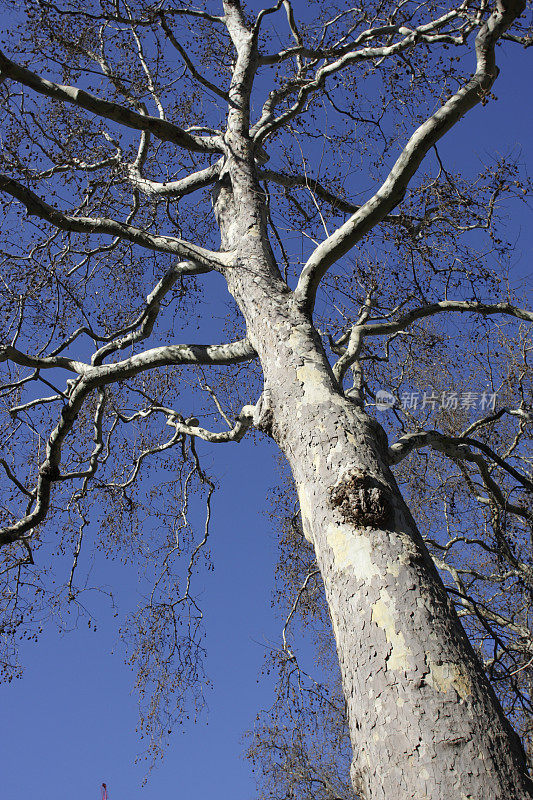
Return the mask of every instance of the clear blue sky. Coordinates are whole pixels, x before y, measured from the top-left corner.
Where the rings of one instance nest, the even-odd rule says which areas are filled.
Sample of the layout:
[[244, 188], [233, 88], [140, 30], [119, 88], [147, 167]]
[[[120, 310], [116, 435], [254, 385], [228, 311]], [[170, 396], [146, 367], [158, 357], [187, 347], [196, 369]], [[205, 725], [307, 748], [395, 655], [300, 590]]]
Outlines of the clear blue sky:
[[[276, 553], [264, 500], [269, 489], [278, 481], [274, 449], [264, 442], [257, 448], [247, 439], [239, 445], [211, 447], [213, 471], [219, 477], [221, 486], [214, 499], [215, 524], [212, 547], [215, 572], [206, 576], [203, 604], [207, 619], [209, 653], [207, 667], [215, 688], [207, 695], [209, 710], [197, 725], [187, 724], [171, 738], [165, 761], [152, 772], [146, 787], [140, 787], [146, 764], [133, 765], [141, 746], [134, 730], [137, 717], [135, 696], [131, 693], [132, 677], [109, 615], [102, 614], [101, 625], [95, 634], [82, 626], [67, 636], [46, 632], [37, 643], [27, 643], [21, 650], [26, 669], [23, 679], [1, 687], [2, 743], [0, 750], [0, 797], [10, 800], [99, 800], [101, 781], [107, 782], [110, 800], [166, 800], [170, 798], [228, 798], [243, 800], [254, 795], [254, 784], [248, 765], [241, 757], [241, 737], [260, 708], [270, 705], [271, 695], [268, 679], [257, 683], [266, 645], [279, 642], [282, 627], [271, 608], [270, 596]], [[453, 155], [459, 166], [477, 154], [501, 153], [523, 144], [525, 151], [533, 138], [531, 106], [532, 52], [515, 50], [511, 56], [499, 56], [502, 73], [494, 89], [500, 101], [478, 108], [449, 135], [441, 150]], [[531, 275], [531, 221], [524, 213], [523, 234], [518, 246], [526, 249], [519, 271]]]
[[122, 645], [115, 646], [116, 629], [110, 627], [110, 614], [101, 614], [102, 624], [96, 632], [89, 632], [85, 624], [68, 635], [49, 634], [22, 649], [26, 668], [24, 678], [1, 688], [3, 741], [0, 751], [0, 796], [7, 799], [70, 800], [100, 800], [99, 784], [106, 780], [111, 800], [142, 798], [149, 800], [195, 796], [250, 797], [253, 791], [247, 764], [240, 757], [240, 738], [262, 703], [268, 703], [269, 691], [257, 683], [266, 645], [280, 643], [280, 625], [274, 620], [269, 603], [276, 552], [274, 540], [264, 513], [266, 492], [276, 481], [272, 448], [261, 448], [261, 452], [245, 442], [213, 451], [222, 485], [214, 500], [213, 555], [215, 571], [199, 581], [206, 587], [202, 602], [207, 619], [209, 653], [207, 667], [215, 689], [207, 694], [209, 708], [198, 725], [187, 724], [173, 736], [164, 763], [152, 772], [147, 786], [139, 788], [147, 764], [132, 765], [141, 745], [134, 730], [137, 717], [136, 700], [131, 691], [133, 675], [123, 661]]

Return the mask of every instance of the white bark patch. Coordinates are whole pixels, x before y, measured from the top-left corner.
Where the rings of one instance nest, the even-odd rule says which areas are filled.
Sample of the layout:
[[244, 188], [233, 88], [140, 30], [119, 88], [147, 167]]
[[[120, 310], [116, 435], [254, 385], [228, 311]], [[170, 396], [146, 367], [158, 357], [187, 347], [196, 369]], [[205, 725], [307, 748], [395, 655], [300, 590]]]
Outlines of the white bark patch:
[[327, 528], [327, 541], [333, 552], [335, 568], [340, 572], [349, 568], [358, 580], [371, 580], [372, 577], [380, 574], [378, 567], [372, 562], [372, 545], [370, 539], [366, 536], [355, 533], [351, 525], [330, 523]]
[[380, 599], [373, 604], [372, 609], [372, 621], [384, 630], [387, 641], [392, 647], [392, 651], [387, 661], [387, 669], [396, 670], [408, 670], [408, 657], [411, 652], [407, 646], [402, 631], [396, 632], [396, 624], [399, 617], [394, 601], [385, 589], [380, 594]]
[[313, 517], [314, 507], [313, 502], [304, 486], [298, 486], [298, 496], [299, 500], [303, 534], [307, 541], [313, 544], [312, 527], [311, 521]]
[[[342, 453], [345, 449], [345, 443], [339, 439], [335, 445], [330, 451], [328, 455], [326, 460], [328, 465], [330, 465], [336, 457]], [[348, 432], [348, 437], [352, 436]]]
[[465, 699], [472, 694], [472, 685], [470, 677], [466, 671], [458, 664], [452, 662], [448, 662], [437, 664], [428, 660], [429, 672], [426, 677], [426, 682], [437, 691], [444, 693], [448, 692], [450, 689], [454, 689], [461, 698]]

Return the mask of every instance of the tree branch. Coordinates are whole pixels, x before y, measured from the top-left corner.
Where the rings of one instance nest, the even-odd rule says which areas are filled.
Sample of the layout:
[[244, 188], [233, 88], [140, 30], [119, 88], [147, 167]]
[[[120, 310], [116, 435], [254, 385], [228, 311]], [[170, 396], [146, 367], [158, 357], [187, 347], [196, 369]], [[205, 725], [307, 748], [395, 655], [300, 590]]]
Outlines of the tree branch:
[[[488, 464], [480, 454], [474, 452], [462, 437], [453, 437], [447, 436], [437, 431], [420, 431], [407, 434], [390, 447], [388, 452], [389, 464], [397, 464], [410, 452], [414, 449], [429, 446], [458, 462], [467, 483], [478, 501], [484, 505], [498, 504], [506, 513], [510, 513], [527, 520], [533, 523], [533, 515], [530, 509], [510, 502], [502, 489], [494, 479]], [[466, 460], [476, 464], [489, 497], [482, 496], [473, 484], [465, 469], [459, 463]], [[510, 474], [531, 492], [533, 488], [533, 482], [519, 473], [502, 459], [497, 457], [498, 466]], [[474, 446], [478, 448], [480, 443], [474, 441]], [[485, 453], [488, 449], [491, 454], [490, 448], [484, 448]]]
[[[278, 90], [271, 92], [263, 108], [261, 117], [251, 131], [255, 141], [260, 143], [268, 136], [299, 114], [304, 108], [308, 98], [315, 92], [322, 88], [329, 77], [359, 62], [387, 58], [399, 54], [413, 46], [417, 41], [429, 43], [442, 39], [447, 42], [463, 43], [464, 32], [456, 42], [450, 34], [437, 35], [436, 31], [458, 16], [458, 10], [452, 10], [442, 16], [414, 29], [407, 28], [401, 25], [387, 26], [363, 32], [354, 42], [337, 52], [319, 53], [312, 64], [299, 70], [297, 77]], [[360, 44], [376, 36], [386, 36], [389, 43], [381, 46], [365, 47], [359, 50], [354, 49]], [[293, 105], [276, 118], [274, 112], [277, 106], [288, 97], [297, 92], [297, 98]], [[306, 74], [319, 60], [332, 57], [336, 59], [319, 67], [312, 78], [307, 78]], [[290, 48], [290, 55], [301, 55], [300, 48]], [[399, 34], [402, 38], [398, 41], [390, 43], [390, 37]]]
[[192, 62], [185, 50], [176, 38], [166, 19], [165, 15], [163, 11], [159, 11], [158, 14], [163, 31], [172, 45], [181, 56], [193, 78], [206, 88], [218, 96], [226, 102], [229, 102], [229, 96], [228, 92], [224, 91], [200, 74]]
[[217, 162], [211, 166], [197, 172], [189, 174], [184, 178], [175, 181], [159, 182], [146, 178], [142, 175], [138, 160], [126, 167], [129, 182], [134, 188], [150, 196], [175, 197], [182, 197], [208, 186], [217, 180], [221, 167], [221, 161]]
[[[20, 519], [0, 530], [0, 546], [16, 541], [43, 522], [48, 512], [52, 483], [69, 478], [60, 474], [60, 465], [62, 444], [74, 425], [87, 398], [93, 391], [111, 383], [125, 380], [153, 367], [186, 364], [226, 364], [237, 363], [255, 357], [255, 352], [248, 341], [244, 340], [222, 345], [178, 345], [156, 348], [114, 364], [89, 367], [71, 387], [70, 396], [61, 411], [60, 419], [49, 438], [46, 447], [46, 456], [40, 467], [36, 489], [30, 493], [34, 499], [33, 509]], [[226, 439], [231, 433], [234, 441], [243, 435], [254, 410], [245, 406], [232, 432], [225, 433]], [[97, 455], [90, 462], [90, 476], [95, 474], [97, 467]], [[101, 419], [101, 404], [98, 404], [96, 423]], [[211, 434], [206, 430], [204, 438]]]
[[454, 311], [461, 312], [479, 313], [483, 315], [504, 314], [533, 323], [533, 312], [515, 306], [508, 302], [492, 303], [487, 303], [476, 301], [456, 301], [448, 300], [430, 304], [410, 310], [396, 320], [385, 322], [366, 322], [370, 312], [371, 304], [367, 298], [366, 304], [367, 308], [364, 314], [335, 342], [331, 342], [332, 350], [341, 356], [332, 369], [335, 375], [341, 383], [346, 372], [358, 359], [362, 346], [362, 340], [368, 336], [384, 335], [388, 334], [392, 336], [404, 330], [416, 321], [444, 312]]
[[363, 336], [391, 334], [404, 330], [410, 325], [419, 320], [444, 312], [451, 311], [477, 313], [484, 315], [502, 314], [512, 316], [518, 319], [533, 322], [533, 312], [528, 310], [517, 307], [508, 302], [490, 303], [475, 301], [463, 301], [445, 300], [419, 307], [409, 311], [394, 321], [386, 322], [371, 322], [364, 325], [362, 331]]
[[[235, 364], [255, 358], [256, 353], [247, 338], [230, 343], [214, 345], [188, 344], [167, 345], [150, 349], [124, 360], [110, 364], [91, 364], [61, 356], [35, 357], [10, 346], [0, 347], [0, 362], [10, 361], [19, 365], [40, 369], [53, 369], [62, 368], [81, 376], [93, 388], [128, 379], [144, 371], [158, 367], [184, 365], [224, 365]], [[130, 344], [136, 339], [132, 337], [125, 343], [119, 341], [103, 348], [96, 354], [95, 361], [99, 361], [106, 355]]]
[[82, 89], [67, 85], [60, 85], [45, 79], [10, 60], [0, 50], [0, 72], [3, 77], [7, 77], [24, 85], [42, 95], [78, 106], [92, 113], [133, 129], [149, 132], [161, 140], [172, 142], [181, 147], [190, 151], [204, 153], [223, 153], [223, 147], [218, 137], [200, 137], [189, 134], [174, 124], [162, 119], [139, 113], [114, 102], [102, 99]]
[[125, 223], [108, 218], [77, 217], [58, 210], [17, 181], [0, 174], [0, 191], [6, 192], [21, 202], [26, 208], [29, 215], [34, 215], [64, 231], [109, 235], [123, 239], [148, 249], [177, 255], [182, 259], [195, 261], [204, 271], [216, 270], [228, 264], [231, 258], [230, 254], [211, 251], [187, 242], [178, 238], [148, 233], [144, 230]]
[[163, 411], [169, 417], [166, 424], [175, 427], [177, 433], [203, 439], [210, 443], [216, 443], [239, 442], [246, 433], [253, 423], [253, 417], [255, 406], [248, 405], [243, 407], [232, 428], [226, 431], [216, 432], [205, 429], [198, 424], [198, 420], [184, 420], [170, 409], [165, 409], [158, 407], [154, 407], [153, 411]]
[[[334, 210], [344, 213], [353, 214], [360, 210], [361, 206], [353, 203], [335, 194], [319, 183], [315, 178], [295, 173], [289, 174], [270, 169], [264, 169], [259, 172], [259, 179], [267, 181], [271, 181], [287, 189], [296, 188], [306, 189], [315, 194], [317, 198], [329, 204]], [[411, 229], [414, 223], [420, 224], [421, 220], [401, 214], [388, 214], [385, 221], [397, 224], [403, 224]]]
[[145, 371], [159, 367], [183, 365], [227, 365], [239, 363], [256, 358], [256, 352], [247, 338], [232, 343], [213, 345], [189, 344], [170, 345], [153, 348], [122, 361], [92, 367], [87, 364], [87, 370], [83, 372], [83, 380], [96, 387], [119, 381], [125, 380]]
[[470, 437], [460, 436], [456, 437], [448, 436], [437, 431], [433, 430], [409, 433], [402, 437], [388, 449], [389, 463], [397, 464], [414, 449], [430, 446], [443, 452], [453, 450], [456, 455], [460, 448], [474, 447], [482, 451], [491, 460], [510, 475], [529, 491], [533, 492], [533, 481], [520, 473], [484, 443]]
[[477, 61], [476, 71], [472, 78], [448, 100], [414, 132], [381, 187], [352, 217], [317, 247], [303, 268], [295, 293], [296, 302], [308, 312], [312, 311], [316, 292], [320, 281], [330, 267], [344, 255], [367, 233], [377, 224], [402, 200], [409, 183], [429, 149], [472, 108], [484, 99], [495, 81], [499, 71], [495, 62], [495, 43], [525, 8], [525, 0], [497, 0], [495, 9], [478, 32], [475, 45]]
[[[128, 25], [134, 25], [152, 27], [154, 22], [153, 14], [149, 13], [140, 18], [126, 17], [119, 13], [113, 14], [103, 11], [98, 14], [93, 14], [85, 10], [76, 10], [61, 8], [49, 0], [40, 0], [40, 3], [43, 7], [51, 9], [63, 16], [81, 17], [99, 22], [105, 21], [122, 23]], [[165, 13], [175, 16], [190, 16], [212, 22], [224, 24], [224, 16], [214, 15], [201, 10], [184, 8], [171, 8], [165, 10]], [[117, 8], [116, 3], [113, 7]]]

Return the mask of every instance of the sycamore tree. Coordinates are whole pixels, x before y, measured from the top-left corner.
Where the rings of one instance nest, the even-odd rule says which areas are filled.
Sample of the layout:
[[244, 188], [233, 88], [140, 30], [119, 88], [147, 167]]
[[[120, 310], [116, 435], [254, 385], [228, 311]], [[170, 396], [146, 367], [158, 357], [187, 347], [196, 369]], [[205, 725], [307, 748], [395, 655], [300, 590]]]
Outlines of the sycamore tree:
[[[531, 420], [529, 363], [531, 311], [521, 303], [508, 272], [510, 247], [499, 225], [505, 204], [528, 196], [528, 186], [512, 156], [503, 156], [461, 175], [441, 157], [438, 144], [474, 106], [493, 102], [499, 49], [525, 47], [531, 40], [523, 0], [444, 2], [291, 3], [285, 0], [264, 8], [229, 0], [218, 3], [30, 0], [11, 5], [0, 51], [2, 137], [0, 188], [5, 220], [1, 247], [3, 486], [1, 517], [4, 672], [12, 675], [14, 636], [51, 607], [79, 603], [84, 584], [77, 567], [97, 515], [102, 527], [92, 546], [143, 564], [154, 582], [147, 602], [131, 612], [127, 632], [138, 669], [138, 688], [148, 707], [146, 726], [157, 738], [172, 712], [196, 697], [201, 661], [201, 611], [194, 593], [194, 576], [205, 555], [215, 483], [202, 466], [200, 442], [234, 443], [253, 431], [276, 442], [293, 475], [306, 545], [316, 561], [294, 599], [299, 603], [312, 579], [321, 578], [338, 654], [353, 756], [351, 779], [355, 791], [365, 798], [523, 798], [533, 796], [525, 753], [486, 674], [507, 674], [508, 698], [533, 659], [530, 631], [532, 480], [527, 451]], [[213, 330], [210, 302], [227, 289], [219, 341], [206, 341]], [[196, 539], [187, 516], [204, 497], [206, 526]], [[54, 564], [72, 558], [65, 587], [53, 582]], [[419, 405], [403, 401], [414, 385], [425, 389]], [[495, 588], [490, 597], [474, 592], [484, 576]], [[149, 481], [153, 463], [166, 469], [167, 480]], [[158, 535], [148, 534], [150, 513], [159, 521]], [[521, 683], [524, 708], [531, 691]], [[285, 662], [294, 658], [285, 640]]]

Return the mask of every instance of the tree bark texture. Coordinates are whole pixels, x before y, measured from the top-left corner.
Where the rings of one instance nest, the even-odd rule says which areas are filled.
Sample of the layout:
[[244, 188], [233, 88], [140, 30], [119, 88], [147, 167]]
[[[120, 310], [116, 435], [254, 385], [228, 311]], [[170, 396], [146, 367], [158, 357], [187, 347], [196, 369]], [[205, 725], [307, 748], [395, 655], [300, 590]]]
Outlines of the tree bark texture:
[[454, 612], [394, 480], [383, 460], [383, 442], [374, 422], [332, 392], [310, 406], [308, 396], [319, 391], [313, 372], [304, 384], [300, 403], [288, 402], [283, 422], [276, 422], [277, 436], [290, 461], [298, 486], [304, 529], [314, 545], [324, 582], [340, 660], [354, 754], [353, 771], [354, 788], [367, 798], [501, 798], [530, 796], [521, 745], [508, 724]]
[[249, 156], [235, 144], [216, 195], [215, 209], [222, 233], [222, 248], [238, 251], [236, 266], [226, 270], [227, 283], [245, 318], [250, 341], [261, 359], [265, 383], [256, 423], [275, 440], [289, 461], [298, 491], [305, 535], [314, 544], [332, 619], [347, 704], [354, 757], [352, 774], [355, 791], [368, 800], [505, 800], [533, 798], [523, 747], [507, 720], [462, 627], [386, 461], [387, 441], [381, 426], [341, 393], [309, 314], [298, 308], [277, 270], [266, 233], [261, 191], [246, 166]]
[[[367, 798], [400, 798], [439, 799], [531, 797], [531, 789], [521, 745], [506, 719], [463, 630], [385, 460], [386, 439], [379, 425], [338, 393], [322, 353], [303, 324], [295, 324], [276, 354], [272, 340], [265, 351], [268, 405], [265, 423], [289, 460], [298, 489], [304, 532], [314, 545], [329, 604], [347, 700], [354, 757], [353, 786]], [[271, 330], [278, 327], [271, 317]]]

